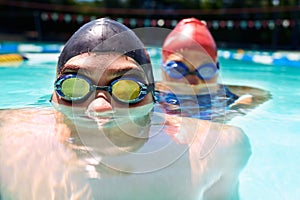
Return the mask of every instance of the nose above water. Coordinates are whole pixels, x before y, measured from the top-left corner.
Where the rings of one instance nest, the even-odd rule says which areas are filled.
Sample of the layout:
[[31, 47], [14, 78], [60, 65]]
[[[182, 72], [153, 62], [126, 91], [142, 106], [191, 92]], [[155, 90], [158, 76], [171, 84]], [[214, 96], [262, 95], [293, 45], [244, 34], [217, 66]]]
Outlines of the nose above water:
[[94, 100], [90, 103], [88, 107], [88, 111], [98, 112], [102, 112], [109, 111], [113, 110], [111, 102], [110, 102], [108, 97], [102, 93], [99, 93]]

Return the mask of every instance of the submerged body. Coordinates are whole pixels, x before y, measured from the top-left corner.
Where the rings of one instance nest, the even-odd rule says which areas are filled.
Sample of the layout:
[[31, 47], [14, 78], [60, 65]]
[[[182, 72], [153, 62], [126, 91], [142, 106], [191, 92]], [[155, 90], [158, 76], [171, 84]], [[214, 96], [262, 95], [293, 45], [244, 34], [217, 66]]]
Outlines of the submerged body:
[[[150, 117], [151, 121], [149, 124], [133, 134], [139, 138], [125, 140], [128, 136], [128, 129], [126, 132], [120, 131], [120, 127], [127, 128], [138, 124], [122, 118], [123, 124], [118, 126], [110, 125], [109, 130], [76, 126], [75, 131], [72, 123], [66, 122], [63, 115], [53, 110], [39, 110], [25, 109], [21, 110], [2, 111], [0, 117], [4, 119], [0, 130], [1, 136], [1, 193], [3, 200], [7, 197], [14, 199], [67, 199], [71, 198], [88, 199], [152, 199], [238, 199], [238, 182], [237, 175], [247, 162], [251, 152], [249, 142], [247, 138], [240, 129], [190, 118], [182, 118], [168, 115], [154, 114]], [[155, 133], [150, 137], [140, 137], [146, 133]], [[119, 136], [116, 140], [108, 134], [115, 134]], [[80, 137], [84, 134], [89, 135], [89, 139]], [[20, 129], [14, 128], [17, 121]], [[179, 126], [188, 123], [189, 127]], [[102, 141], [109, 138], [108, 144]], [[219, 194], [228, 196], [214, 197]], [[111, 149], [110, 142], [114, 144]], [[104, 138], [100, 138], [101, 132]], [[120, 137], [124, 139], [120, 142]]]
[[157, 94], [161, 109], [160, 110], [161, 112], [165, 112], [170, 114], [174, 114], [187, 117], [199, 118], [200, 119], [217, 121], [224, 122], [225, 118], [229, 111], [230, 106], [240, 97], [230, 92], [226, 86], [214, 84], [206, 87], [200, 86], [193, 86], [182, 84], [163, 83], [159, 82], [156, 86], [158, 90]]
[[269, 92], [265, 90], [257, 88], [245, 86], [215, 84], [197, 85], [192, 85], [180, 83], [168, 82], [156, 82], [156, 94], [159, 105], [155, 111], [187, 117], [191, 117], [206, 120], [210, 120], [215, 122], [226, 123], [235, 117], [245, 115], [259, 105], [269, 100], [271, 96]]

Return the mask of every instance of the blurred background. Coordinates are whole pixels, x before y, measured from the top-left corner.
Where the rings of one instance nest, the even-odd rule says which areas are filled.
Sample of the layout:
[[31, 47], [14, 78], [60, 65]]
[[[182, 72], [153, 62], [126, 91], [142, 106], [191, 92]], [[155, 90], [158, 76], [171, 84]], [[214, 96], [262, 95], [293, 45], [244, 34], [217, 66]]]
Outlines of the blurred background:
[[76, 30], [83, 24], [93, 19], [101, 17], [109, 17], [123, 23], [131, 28], [144, 27], [163, 27], [172, 29], [180, 19], [191, 17], [195, 17], [201, 20], [205, 20], [217, 43], [219, 48], [237, 48], [261, 50], [298, 50], [300, 33], [299, 28], [299, 22], [300, 0], [227, 0], [33, 0], [29, 1], [21, 0], [0, 0], [0, 42], [5, 41], [59, 42], [65, 42], [71, 35]]

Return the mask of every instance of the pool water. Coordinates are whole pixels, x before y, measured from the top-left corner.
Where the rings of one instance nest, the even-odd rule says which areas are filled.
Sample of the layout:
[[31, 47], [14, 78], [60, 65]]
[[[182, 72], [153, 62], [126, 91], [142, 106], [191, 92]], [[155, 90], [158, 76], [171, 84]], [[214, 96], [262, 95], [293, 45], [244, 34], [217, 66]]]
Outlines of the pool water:
[[[300, 100], [300, 87], [298, 86], [300, 81], [300, 66], [270, 65], [231, 59], [230, 60], [220, 57], [221, 69], [222, 83], [233, 85], [243, 85], [255, 87], [270, 91], [272, 99], [260, 105], [243, 116], [238, 116], [227, 122], [229, 124], [240, 127], [243, 129], [250, 139], [252, 147], [252, 155], [246, 167], [241, 174], [240, 180], [240, 194], [242, 200], [268, 200], [297, 199], [300, 195], [300, 191], [299, 187], [300, 181], [299, 169], [300, 161]], [[0, 67], [0, 72], [1, 80], [0, 85], [2, 92], [0, 100], [0, 109], [25, 107], [50, 106], [49, 99], [52, 91], [55, 74], [56, 63], [58, 56], [57, 52], [49, 54], [27, 54], [29, 60], [23, 63], [19, 66], [14, 66]], [[153, 51], [151, 55], [153, 64], [155, 68], [154, 72], [156, 80], [161, 80], [159, 65], [161, 64], [159, 54], [155, 53], [155, 49], [150, 49]]]
[[300, 80], [300, 67], [281, 66], [256, 64], [238, 61], [226, 60], [221, 60], [223, 81], [226, 82], [263, 88], [269, 90], [272, 95], [272, 99], [255, 109], [251, 112], [244, 116], [235, 118], [228, 123], [234, 125], [241, 127], [249, 137], [252, 145], [253, 153], [248, 165], [242, 173], [241, 186], [242, 199], [297, 199], [300, 193], [298, 186], [300, 182], [299, 169], [300, 160], [299, 156], [300, 150], [300, 128], [299, 124], [300, 120], [300, 87], [297, 86]]
[[27, 106], [40, 106], [49, 105], [48, 101], [52, 91], [55, 77], [55, 71], [58, 54], [54, 53], [52, 54], [27, 54], [26, 56], [30, 58], [29, 60], [19, 64], [18, 66], [11, 66], [3, 67], [5, 66], [0, 67], [0, 79], [1, 77], [0, 88], [2, 89], [2, 93], [0, 101], [0, 108], [17, 108]]

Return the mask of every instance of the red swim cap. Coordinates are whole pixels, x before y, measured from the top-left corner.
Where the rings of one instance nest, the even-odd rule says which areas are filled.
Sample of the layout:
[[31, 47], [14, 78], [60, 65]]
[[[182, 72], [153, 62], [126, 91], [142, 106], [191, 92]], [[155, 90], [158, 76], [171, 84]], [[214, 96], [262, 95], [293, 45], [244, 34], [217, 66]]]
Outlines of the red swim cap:
[[166, 38], [163, 44], [162, 49], [162, 58], [164, 63], [168, 57], [175, 52], [181, 49], [188, 49], [199, 50], [203, 52], [208, 53], [215, 63], [217, 60], [217, 49], [216, 44], [212, 36], [205, 23], [200, 21], [195, 18], [188, 18], [180, 21], [176, 26], [169, 34]]

